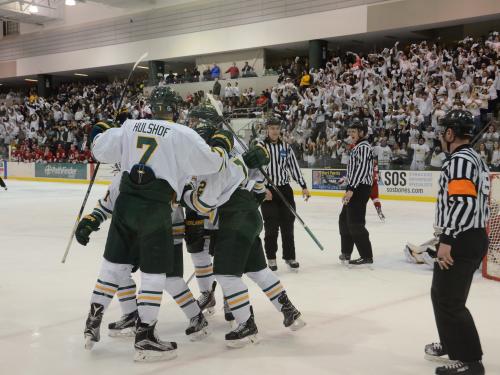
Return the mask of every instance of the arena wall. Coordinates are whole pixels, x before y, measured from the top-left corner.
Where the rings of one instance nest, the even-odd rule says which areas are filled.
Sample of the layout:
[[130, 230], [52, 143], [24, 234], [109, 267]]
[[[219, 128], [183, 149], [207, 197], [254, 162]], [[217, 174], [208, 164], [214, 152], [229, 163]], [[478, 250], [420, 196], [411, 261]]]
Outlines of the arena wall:
[[[439, 171], [380, 170], [379, 189], [380, 198], [388, 200], [404, 200], [428, 202], [435, 202], [438, 190]], [[2, 171], [7, 179], [16, 180], [76, 183], [88, 183], [94, 171], [94, 164], [69, 164], [65, 163], [45, 164], [6, 162]], [[342, 181], [345, 176], [345, 170], [339, 169], [302, 169], [305, 180], [312, 195], [322, 196], [339, 197], [343, 196], [345, 188]], [[114, 165], [102, 164], [99, 169], [94, 183], [101, 184], [109, 184], [116, 171]], [[299, 184], [293, 183], [292, 186], [296, 194], [302, 194]]]

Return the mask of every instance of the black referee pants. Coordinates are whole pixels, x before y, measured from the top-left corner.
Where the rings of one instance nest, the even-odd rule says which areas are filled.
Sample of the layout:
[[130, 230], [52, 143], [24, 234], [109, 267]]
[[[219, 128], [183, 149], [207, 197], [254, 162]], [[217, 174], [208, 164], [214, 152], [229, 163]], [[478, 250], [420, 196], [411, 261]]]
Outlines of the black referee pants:
[[[283, 254], [283, 260], [292, 260], [296, 259], [294, 239], [294, 225], [295, 217], [280, 198], [273, 188], [269, 188], [273, 196], [271, 201], [264, 201], [261, 206], [264, 223], [265, 236], [263, 240], [267, 259], [276, 259], [276, 255], [278, 248], [277, 240], [279, 231], [281, 231]], [[292, 189], [289, 184], [278, 186], [278, 188], [289, 203], [295, 210], [295, 203]]]
[[372, 187], [369, 185], [359, 185], [354, 191], [351, 199], [348, 204], [343, 206], [339, 219], [339, 228], [341, 239], [341, 252], [350, 258], [355, 244], [361, 258], [373, 258], [372, 247], [369, 237], [369, 233], [365, 226], [366, 222], [366, 208], [368, 200], [370, 196]]
[[485, 229], [472, 229], [458, 235], [454, 245], [452, 246], [451, 255], [455, 262], [448, 270], [441, 270], [437, 263], [434, 267], [431, 295], [435, 318], [440, 340], [450, 359], [465, 362], [477, 361], [482, 359], [482, 350], [479, 336], [472, 317], [466, 306], [468, 296], [473, 277], [487, 251], [488, 239]]

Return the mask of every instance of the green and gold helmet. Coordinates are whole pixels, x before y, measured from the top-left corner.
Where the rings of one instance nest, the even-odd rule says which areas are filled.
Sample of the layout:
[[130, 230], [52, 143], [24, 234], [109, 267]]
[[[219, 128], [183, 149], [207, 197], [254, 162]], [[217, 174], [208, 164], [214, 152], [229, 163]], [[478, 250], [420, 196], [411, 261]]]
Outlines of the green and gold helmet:
[[198, 119], [200, 123], [209, 126], [216, 128], [220, 127], [222, 119], [217, 112], [214, 107], [210, 106], [201, 105], [195, 107], [190, 110], [188, 115], [190, 119]]
[[182, 98], [176, 93], [168, 87], [155, 87], [152, 92], [150, 97], [151, 109], [155, 117], [163, 117], [170, 116], [176, 112], [178, 107], [182, 102]]

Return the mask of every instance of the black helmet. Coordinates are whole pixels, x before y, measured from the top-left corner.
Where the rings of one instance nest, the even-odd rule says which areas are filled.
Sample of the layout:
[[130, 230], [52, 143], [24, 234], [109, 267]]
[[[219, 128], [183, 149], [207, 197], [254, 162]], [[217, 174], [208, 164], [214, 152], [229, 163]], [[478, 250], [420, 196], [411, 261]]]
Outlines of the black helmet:
[[175, 113], [178, 106], [183, 100], [173, 91], [168, 87], [162, 86], [164, 87], [155, 87], [152, 92], [150, 97], [151, 109], [154, 115], [157, 116], [167, 115]]
[[359, 118], [356, 117], [352, 119], [348, 127], [350, 129], [356, 129], [360, 131], [363, 131], [365, 136], [368, 134], [368, 128], [367, 124], [359, 119]]
[[271, 126], [276, 125], [281, 126], [282, 122], [280, 118], [276, 116], [273, 116], [266, 119], [265, 124], [267, 126]]
[[475, 125], [471, 112], [465, 110], [455, 109], [457, 110], [452, 110], [445, 114], [441, 121], [441, 125], [445, 128], [445, 131], [450, 128], [453, 130], [455, 135], [460, 138], [468, 137], [472, 137]]

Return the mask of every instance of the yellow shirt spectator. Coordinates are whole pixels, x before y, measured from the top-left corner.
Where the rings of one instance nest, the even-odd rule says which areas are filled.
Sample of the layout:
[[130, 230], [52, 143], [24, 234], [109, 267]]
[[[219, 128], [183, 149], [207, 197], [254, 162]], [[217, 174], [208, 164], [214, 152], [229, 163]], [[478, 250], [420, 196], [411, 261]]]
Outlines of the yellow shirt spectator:
[[300, 86], [302, 87], [305, 86], [309, 86], [310, 84], [310, 75], [307, 73], [305, 73], [302, 77], [300, 82]]

